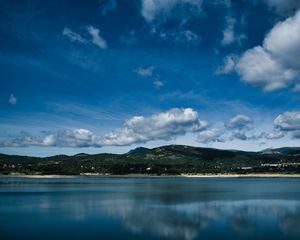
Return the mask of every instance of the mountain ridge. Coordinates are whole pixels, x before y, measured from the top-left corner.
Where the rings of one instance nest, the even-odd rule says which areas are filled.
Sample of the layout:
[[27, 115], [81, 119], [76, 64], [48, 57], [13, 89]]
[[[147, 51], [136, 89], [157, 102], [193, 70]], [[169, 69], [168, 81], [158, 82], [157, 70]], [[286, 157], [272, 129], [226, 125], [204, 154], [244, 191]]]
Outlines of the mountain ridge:
[[296, 147], [288, 147], [273, 149], [266, 149], [258, 152], [196, 147], [184, 145], [167, 145], [150, 149], [146, 148], [137, 148], [123, 154], [104, 153], [94, 154], [88, 154], [82, 153], [71, 156], [65, 155], [58, 155], [46, 157], [36, 157], [0, 154], [0, 174], [20, 173], [29, 174], [51, 174], [78, 175], [87, 173], [108, 174], [129, 174], [133, 173], [152, 174], [167, 174], [200, 173], [295, 173], [300, 173], [300, 148]]
[[132, 149], [127, 152], [118, 154], [116, 153], [104, 152], [106, 153], [95, 153], [93, 154], [82, 152], [71, 155], [65, 154], [61, 154], [46, 156], [33, 156], [29, 155], [11, 154], [0, 153], [0, 159], [2, 155], [3, 156], [17, 156], [21, 157], [40, 158], [45, 158], [61, 156], [73, 157], [78, 156], [89, 156], [105, 154], [110, 154], [121, 155], [149, 150], [153, 150], [154, 149], [167, 147], [174, 146], [179, 146], [191, 148], [206, 149], [208, 149], [220, 151], [241, 152], [254, 153], [259, 153], [266, 152], [266, 151], [274, 153], [274, 152], [287, 153], [293, 151], [300, 151], [300, 147], [288, 147], [272, 148], [268, 148], [257, 151], [250, 151], [234, 149], [224, 149], [208, 147], [201, 147], [186, 145], [175, 144], [171, 144], [169, 145], [163, 145], [158, 147], [150, 148], [142, 147], [137, 147]]

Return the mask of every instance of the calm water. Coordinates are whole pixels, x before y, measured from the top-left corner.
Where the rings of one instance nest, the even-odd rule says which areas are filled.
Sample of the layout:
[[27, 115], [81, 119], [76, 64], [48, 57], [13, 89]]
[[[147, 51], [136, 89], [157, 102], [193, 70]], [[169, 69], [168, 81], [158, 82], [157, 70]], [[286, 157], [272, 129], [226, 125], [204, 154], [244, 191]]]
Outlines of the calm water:
[[118, 239], [263, 239], [300, 239], [300, 179], [186, 179], [182, 178], [136, 179], [108, 178], [40, 179], [25, 179], [1, 178], [0, 183], [0, 239]]

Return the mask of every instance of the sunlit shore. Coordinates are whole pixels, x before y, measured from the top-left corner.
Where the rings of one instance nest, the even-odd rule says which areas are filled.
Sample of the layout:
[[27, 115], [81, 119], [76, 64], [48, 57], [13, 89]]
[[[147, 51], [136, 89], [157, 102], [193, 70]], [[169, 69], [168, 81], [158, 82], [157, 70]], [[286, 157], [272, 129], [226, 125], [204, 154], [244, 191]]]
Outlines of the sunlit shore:
[[199, 178], [300, 178], [300, 174], [277, 174], [264, 173], [260, 174], [183, 174], [179, 175], [182, 177]]
[[115, 178], [300, 178], [300, 174], [279, 174], [275, 173], [273, 174], [269, 173], [255, 174], [203, 174], [191, 174], [169, 175], [162, 175], [140, 174], [135, 174], [119, 175], [101, 174], [87, 173], [83, 173], [85, 174], [75, 175], [34, 175], [18, 174], [0, 175], [0, 178], [65, 178], [92, 177]]

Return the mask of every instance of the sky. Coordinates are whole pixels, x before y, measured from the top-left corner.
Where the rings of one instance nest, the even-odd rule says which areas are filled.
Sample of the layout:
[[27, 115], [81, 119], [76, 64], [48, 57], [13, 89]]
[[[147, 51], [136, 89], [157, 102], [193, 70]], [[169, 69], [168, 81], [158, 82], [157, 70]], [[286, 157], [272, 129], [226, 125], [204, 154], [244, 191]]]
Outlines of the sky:
[[152, 148], [163, 145], [178, 144], [225, 149], [236, 149], [250, 151], [289, 146], [299, 146], [300, 140], [300, 0], [105, 0], [75, 1], [1, 0], [0, 8], [0, 153], [39, 156], [64, 154], [112, 152], [123, 153], [140, 146]]

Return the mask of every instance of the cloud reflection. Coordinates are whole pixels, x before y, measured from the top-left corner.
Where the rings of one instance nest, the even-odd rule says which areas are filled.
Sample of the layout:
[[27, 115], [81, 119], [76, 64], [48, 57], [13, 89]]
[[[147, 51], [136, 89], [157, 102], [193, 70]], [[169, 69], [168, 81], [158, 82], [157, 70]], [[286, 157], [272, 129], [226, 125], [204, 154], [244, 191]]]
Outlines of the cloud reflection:
[[[250, 237], [255, 237], [262, 225], [265, 231], [259, 234], [265, 234], [274, 233], [278, 231], [293, 236], [300, 236], [300, 230], [297, 230], [297, 226], [300, 221], [300, 202], [296, 201], [268, 200], [225, 201], [199, 202], [200, 203], [172, 205], [167, 206], [158, 204], [148, 205], [138, 204], [134, 201], [128, 201], [124, 202], [115, 200], [111, 202], [110, 206], [105, 209], [105, 213], [111, 217], [122, 221], [124, 227], [132, 233], [138, 233], [149, 234], [159, 237], [164, 237], [170, 239], [182, 239], [191, 240], [201, 238], [201, 234], [205, 230], [213, 234], [221, 231], [225, 228], [226, 230], [235, 234]], [[274, 220], [276, 224], [273, 226]], [[225, 223], [224, 227], [221, 223]]]
[[298, 208], [295, 212], [291, 213], [287, 213], [279, 222], [279, 226], [283, 232], [284, 232], [291, 236], [296, 237], [300, 237], [300, 230], [299, 226], [300, 220], [300, 209]]
[[[266, 195], [261, 199], [250, 198], [253, 195], [240, 194], [235, 196], [233, 191], [218, 191], [207, 184], [189, 184], [188, 188], [180, 183], [161, 185], [155, 182], [143, 184], [130, 181], [123, 185], [107, 180], [108, 182], [97, 184], [57, 184], [15, 185], [2, 186], [2, 189], [8, 196], [0, 198], [0, 215], [14, 222], [18, 218], [23, 223], [27, 224], [29, 213], [32, 220], [42, 232], [47, 231], [43, 226], [48, 226], [49, 221], [54, 222], [53, 229], [59, 229], [64, 223], [72, 228], [70, 239], [82, 236], [83, 232], [77, 227], [82, 224], [88, 227], [90, 236], [102, 236], [106, 239], [119, 239], [120, 235], [130, 239], [134, 238], [161, 239], [181, 239], [185, 240], [226, 238], [233, 239], [300, 239], [300, 231], [298, 227], [300, 220], [300, 200], [286, 200], [288, 196], [292, 199], [299, 199], [298, 195], [285, 195], [283, 199], [267, 199]], [[24, 215], [26, 220], [22, 221]]]

